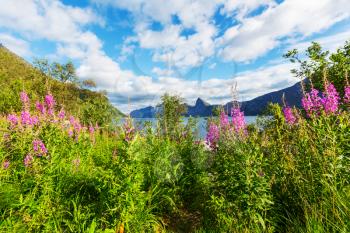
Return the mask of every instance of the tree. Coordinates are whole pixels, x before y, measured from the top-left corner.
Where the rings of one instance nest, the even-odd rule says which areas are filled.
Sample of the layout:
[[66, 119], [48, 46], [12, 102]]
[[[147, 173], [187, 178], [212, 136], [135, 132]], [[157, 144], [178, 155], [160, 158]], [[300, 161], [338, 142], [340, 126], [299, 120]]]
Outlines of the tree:
[[53, 76], [55, 78], [60, 81], [64, 83], [69, 82], [73, 83], [77, 83], [78, 78], [77, 77], [75, 68], [73, 63], [71, 62], [69, 62], [65, 64], [60, 64], [56, 62], [52, 64]]
[[180, 122], [181, 124], [181, 117], [187, 110], [186, 106], [183, 102], [183, 99], [178, 96], [172, 96], [168, 94], [164, 94], [161, 98], [162, 103], [161, 104], [161, 109], [158, 116], [161, 129], [164, 135], [173, 138], [176, 136], [177, 130], [179, 127]]
[[71, 62], [67, 62], [66, 64], [62, 64], [55, 62], [51, 63], [46, 59], [35, 59], [33, 63], [34, 66], [42, 72], [48, 76], [52, 77], [64, 83], [69, 82], [77, 84], [78, 82], [78, 78], [76, 74], [76, 70], [73, 63]]
[[306, 60], [302, 60], [299, 53], [297, 49], [294, 49], [285, 54], [284, 57], [288, 59], [293, 63], [299, 63], [299, 69], [292, 69], [292, 73], [297, 77], [302, 79], [307, 78], [309, 81], [307, 86], [308, 90], [312, 86], [320, 90], [324, 90], [324, 85], [325, 79], [333, 83], [338, 91], [342, 94], [344, 93], [344, 86], [347, 85], [348, 80], [348, 76], [350, 73], [350, 41], [346, 41], [344, 46], [340, 48], [334, 53], [330, 54], [330, 51], [323, 51], [321, 45], [313, 41], [311, 46], [307, 48], [305, 54], [307, 58]]
[[96, 86], [95, 80], [94, 82], [92, 79], [87, 79], [88, 80], [84, 80], [82, 83], [84, 87], [89, 88], [96, 88], [97, 84]]

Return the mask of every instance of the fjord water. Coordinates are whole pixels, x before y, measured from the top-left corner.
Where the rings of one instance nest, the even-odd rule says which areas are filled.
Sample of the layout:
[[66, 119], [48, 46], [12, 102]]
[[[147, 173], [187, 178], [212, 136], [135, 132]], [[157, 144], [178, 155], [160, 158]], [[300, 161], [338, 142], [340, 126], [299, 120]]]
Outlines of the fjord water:
[[[207, 131], [207, 120], [210, 118], [204, 117], [196, 117], [197, 125], [198, 133], [200, 138], [203, 139], [205, 138]], [[146, 123], [150, 123], [153, 127], [156, 127], [157, 118], [133, 118], [133, 120], [134, 126], [138, 128], [138, 129], [142, 129], [145, 125]], [[247, 124], [251, 124], [256, 122], [256, 120], [257, 116], [245, 116], [245, 120]], [[183, 119], [183, 123], [186, 124], [188, 123], [189, 117], [184, 117]], [[124, 119], [120, 119], [122, 120], [118, 123], [121, 123], [121, 125], [124, 121]]]

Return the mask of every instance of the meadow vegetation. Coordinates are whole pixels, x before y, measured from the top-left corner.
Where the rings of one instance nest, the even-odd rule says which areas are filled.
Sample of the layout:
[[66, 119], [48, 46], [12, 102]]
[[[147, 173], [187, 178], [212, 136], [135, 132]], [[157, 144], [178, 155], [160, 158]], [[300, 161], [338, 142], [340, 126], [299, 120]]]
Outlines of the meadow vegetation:
[[[44, 89], [28, 79], [23, 86], [19, 81], [7, 87], [8, 102], [1, 105], [0, 134], [0, 232], [255, 232], [350, 232], [350, 87], [347, 81], [347, 73], [350, 56], [348, 44], [337, 53], [344, 53], [344, 66], [338, 66], [339, 75], [335, 77], [331, 71], [336, 63], [315, 63], [312, 59], [300, 62], [313, 65], [302, 101], [303, 109], [297, 109], [291, 106], [270, 105], [269, 111], [270, 117], [260, 117], [255, 125], [247, 125], [237, 102], [228, 114], [222, 110], [219, 117], [208, 120], [208, 134], [204, 140], [198, 140], [194, 118], [186, 125], [181, 122], [181, 113], [184, 105], [179, 97], [164, 95], [162, 99], [163, 108], [159, 116], [157, 127], [146, 125], [142, 130], [135, 128], [130, 117], [121, 125], [106, 129], [100, 127], [100, 122], [94, 118], [86, 118], [73, 107], [62, 105], [62, 95], [53, 87]], [[299, 75], [305, 69], [301, 65], [301, 71], [294, 71]], [[295, 50], [289, 57], [297, 55]]]

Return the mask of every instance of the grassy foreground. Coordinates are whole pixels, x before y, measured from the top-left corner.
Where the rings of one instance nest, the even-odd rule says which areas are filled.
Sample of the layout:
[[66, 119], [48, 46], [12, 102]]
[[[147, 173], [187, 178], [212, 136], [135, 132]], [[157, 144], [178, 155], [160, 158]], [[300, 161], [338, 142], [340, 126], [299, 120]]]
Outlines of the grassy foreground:
[[[183, 126], [179, 120], [170, 120], [172, 111], [165, 111], [156, 130], [149, 127], [141, 131], [134, 129], [130, 120], [114, 130], [104, 130], [95, 125], [82, 125], [78, 119], [58, 109], [51, 94], [46, 95], [44, 102], [33, 107], [34, 100], [30, 100], [24, 91], [20, 95], [22, 102], [22, 111], [19, 115], [11, 114], [3, 117], [0, 121], [1, 136], [0, 147], [0, 232], [350, 232], [350, 131], [349, 96], [339, 97], [330, 84], [321, 98], [310, 93], [306, 94], [303, 100], [305, 112], [287, 107], [272, 106], [273, 119], [260, 119], [258, 125], [246, 127], [244, 117], [237, 107], [232, 110], [232, 121], [222, 112], [220, 119], [211, 121], [206, 141], [196, 141], [193, 123]], [[170, 96], [163, 101], [172, 101]]]

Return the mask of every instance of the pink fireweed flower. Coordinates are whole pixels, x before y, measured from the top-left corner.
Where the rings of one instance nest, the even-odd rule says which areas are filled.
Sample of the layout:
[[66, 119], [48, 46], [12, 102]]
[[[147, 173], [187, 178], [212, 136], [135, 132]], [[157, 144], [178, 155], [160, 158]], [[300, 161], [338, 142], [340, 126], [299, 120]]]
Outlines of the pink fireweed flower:
[[89, 132], [90, 134], [94, 134], [95, 130], [93, 126], [92, 125], [91, 123], [89, 127]]
[[350, 103], [350, 86], [346, 86], [344, 90], [344, 103]]
[[74, 125], [75, 121], [75, 118], [72, 116], [70, 116], [69, 120], [71, 125]]
[[127, 119], [123, 126], [125, 137], [125, 141], [129, 142], [134, 138], [135, 128], [133, 126], [132, 121], [131, 119]]
[[31, 116], [31, 121], [32, 125], [38, 125], [39, 123], [39, 118], [37, 116], [33, 116], [32, 118]]
[[322, 100], [320, 96], [319, 95], [319, 91], [315, 89], [313, 89], [308, 93], [306, 93], [304, 97], [302, 99], [302, 105], [308, 116], [310, 116], [314, 114], [318, 115], [320, 112], [322, 108]]
[[234, 129], [236, 133], [242, 133], [242, 132], [246, 133], [246, 124], [244, 116], [244, 112], [240, 111], [240, 108], [236, 107], [237, 108], [232, 108], [231, 113], [232, 118], [232, 122]]
[[46, 109], [44, 105], [38, 101], [37, 100], [35, 105], [37, 110], [38, 111], [42, 114], [45, 114], [46, 113]]
[[5, 170], [9, 167], [10, 163], [8, 160], [5, 160], [3, 163], [3, 169]]
[[21, 112], [21, 123], [24, 125], [28, 125], [28, 126], [32, 125], [32, 119], [30, 114], [29, 111], [25, 111], [25, 110]]
[[70, 138], [71, 137], [73, 136], [73, 130], [69, 129], [71, 130], [68, 130], [68, 134]]
[[296, 123], [297, 119], [294, 115], [292, 108], [288, 107], [284, 107], [283, 110], [284, 115], [285, 119], [288, 124], [292, 125]]
[[332, 83], [331, 83], [327, 85], [325, 89], [325, 94], [324, 94], [321, 102], [322, 102], [324, 109], [325, 113], [327, 114], [336, 113], [338, 109], [339, 101], [340, 98], [339, 95], [334, 86]]
[[49, 108], [47, 112], [49, 114], [47, 115], [53, 116], [54, 114], [54, 110], [51, 108]]
[[23, 104], [25, 105], [29, 103], [29, 98], [26, 92], [22, 91], [21, 93], [20, 91], [20, 98]]
[[10, 123], [12, 128], [13, 127], [16, 126], [18, 123], [18, 119], [17, 115], [13, 114], [9, 114], [7, 118], [7, 119]]
[[74, 124], [74, 128], [75, 132], [79, 134], [82, 129], [82, 124], [81, 126], [80, 122], [76, 121]]
[[65, 118], [65, 113], [64, 109], [61, 109], [59, 113], [58, 112], [58, 117], [61, 121], [62, 120]]
[[26, 167], [30, 166], [33, 160], [33, 157], [29, 154], [28, 153], [24, 159], [24, 164]]
[[220, 125], [222, 129], [229, 129], [230, 125], [228, 117], [223, 110], [220, 114]]
[[55, 106], [55, 102], [54, 98], [51, 94], [47, 94], [45, 97], [45, 102], [48, 108], [51, 109]]
[[46, 148], [44, 143], [40, 140], [39, 139], [35, 139], [33, 142], [33, 150], [38, 153], [38, 156], [46, 155], [48, 151], [47, 152], [47, 148]]
[[215, 149], [217, 146], [218, 140], [219, 142], [220, 132], [219, 127], [215, 124], [214, 123], [210, 123], [207, 135], [206, 136], [206, 143], [211, 147], [209, 148]]

